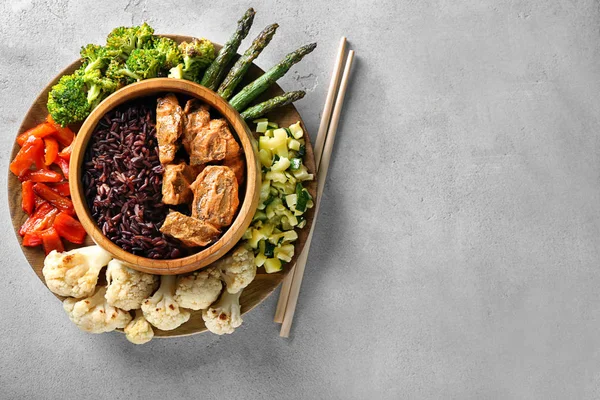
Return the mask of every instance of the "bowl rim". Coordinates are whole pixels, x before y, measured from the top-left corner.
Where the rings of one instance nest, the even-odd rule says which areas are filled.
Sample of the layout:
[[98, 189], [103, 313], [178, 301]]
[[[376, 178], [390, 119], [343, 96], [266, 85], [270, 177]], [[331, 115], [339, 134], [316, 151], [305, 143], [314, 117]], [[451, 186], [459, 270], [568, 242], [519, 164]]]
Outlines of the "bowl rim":
[[[222, 257], [238, 243], [249, 226], [259, 202], [261, 178], [257, 143], [248, 126], [235, 109], [225, 100], [212, 90], [191, 81], [169, 78], [153, 78], [128, 85], [107, 97], [93, 110], [83, 123], [74, 142], [70, 161], [69, 184], [75, 211], [81, 223], [94, 242], [120, 260], [130, 264], [132, 268], [143, 272], [161, 275], [181, 274], [197, 270], [208, 265]], [[135, 255], [124, 250], [106, 237], [91, 216], [83, 191], [81, 180], [83, 173], [82, 165], [87, 145], [96, 126], [106, 113], [127, 102], [165, 92], [172, 92], [197, 98], [216, 110], [230, 125], [239, 139], [246, 159], [246, 189], [237, 214], [233, 222], [215, 243], [194, 254], [177, 259], [157, 260]]]

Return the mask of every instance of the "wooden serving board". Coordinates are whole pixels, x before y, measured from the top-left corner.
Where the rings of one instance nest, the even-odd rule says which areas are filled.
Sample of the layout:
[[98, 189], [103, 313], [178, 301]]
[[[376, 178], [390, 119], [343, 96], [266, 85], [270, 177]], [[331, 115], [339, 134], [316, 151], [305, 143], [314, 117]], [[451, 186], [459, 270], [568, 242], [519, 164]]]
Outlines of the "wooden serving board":
[[[294, 265], [306, 242], [314, 216], [314, 207], [305, 214], [307, 222], [306, 226], [298, 232], [299, 237], [295, 244], [295, 253], [291, 262], [287, 264], [281, 272], [273, 274], [266, 274], [263, 268], [259, 268], [255, 280], [243, 291], [240, 301], [243, 314], [251, 310], [263, 301], [274, 291]], [[21, 210], [21, 182], [8, 170], [8, 191], [9, 209], [14, 230], [22, 250], [31, 267], [40, 279], [44, 282], [42, 271], [45, 255], [41, 246], [33, 248], [22, 246], [22, 238], [17, 232], [28, 216]], [[44, 121], [47, 115], [46, 101], [52, 86], [56, 84], [62, 75], [71, 73], [81, 66], [79, 59], [68, 66], [47, 85], [38, 96], [28, 111], [15, 137], [32, 127]], [[300, 115], [292, 104], [273, 111], [265, 116], [271, 121], [275, 122], [284, 128], [300, 120], [305, 133], [306, 145], [306, 153], [304, 162], [309, 172], [315, 174], [315, 166], [313, 150], [308, 133]], [[206, 331], [200, 311], [191, 311], [190, 320], [175, 330], [169, 331], [161, 331], [154, 327], [155, 337], [174, 337], [190, 335]], [[249, 70], [247, 76], [240, 87], [244, 86], [264, 73], [262, 69], [253, 64]], [[255, 102], [260, 102], [284, 92], [279, 86], [275, 84]], [[315, 199], [317, 186], [316, 181], [304, 184], [310, 193]], [[194, 38], [188, 36], [170, 35], [163, 35], [171, 38], [178, 42], [189, 41]], [[12, 161], [20, 148], [15, 141], [11, 154]], [[83, 247], [94, 244], [89, 235]], [[65, 242], [67, 250], [79, 247]], [[104, 274], [102, 270], [99, 284], [105, 284]], [[255, 128], [254, 124], [250, 123], [251, 132]], [[220, 49], [221, 45], [215, 44], [216, 50]], [[59, 300], [63, 300], [62, 296], [56, 296]], [[61, 306], [57, 301], [56, 306]]]

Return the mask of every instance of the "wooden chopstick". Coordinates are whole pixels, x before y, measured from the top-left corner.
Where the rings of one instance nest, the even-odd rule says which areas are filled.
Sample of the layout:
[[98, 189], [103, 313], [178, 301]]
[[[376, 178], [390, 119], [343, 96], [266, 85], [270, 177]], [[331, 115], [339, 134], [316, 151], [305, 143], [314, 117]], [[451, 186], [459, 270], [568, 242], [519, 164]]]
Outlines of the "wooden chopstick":
[[[314, 148], [316, 173], [319, 171], [324, 145], [329, 125], [339, 81], [341, 75], [346, 47], [346, 37], [342, 37], [340, 41], [339, 47], [328, 91]], [[292, 283], [294, 272], [293, 266], [292, 269], [284, 279], [280, 293], [274, 318], [275, 323], [282, 323], [289, 296], [289, 294]]]
[[324, 146], [322, 160], [318, 174], [318, 191], [321, 195], [317, 198], [315, 206], [315, 215], [311, 229], [305, 245], [305, 249], [299, 257], [294, 270], [294, 275], [280, 333], [280, 337], [289, 337], [295, 311], [305, 268], [308, 257], [309, 250], [319, 210], [328, 170], [332, 154], [336, 134], [343, 105], [345, 95], [349, 80], [349, 77], [354, 57], [354, 51], [350, 50], [347, 57], [340, 85], [335, 104], [331, 121]]

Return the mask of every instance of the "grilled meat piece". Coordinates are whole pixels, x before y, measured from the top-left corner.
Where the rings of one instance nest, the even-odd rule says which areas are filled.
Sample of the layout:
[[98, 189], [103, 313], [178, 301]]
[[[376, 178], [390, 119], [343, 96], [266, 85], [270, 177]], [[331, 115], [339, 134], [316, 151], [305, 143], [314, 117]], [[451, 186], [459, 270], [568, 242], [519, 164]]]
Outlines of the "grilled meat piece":
[[212, 166], [210, 165], [205, 167], [201, 174], [199, 175], [191, 186], [194, 196], [191, 208], [192, 210], [192, 217], [202, 220], [220, 228], [231, 225], [239, 205], [238, 190], [238, 183], [234, 173], [229, 167], [223, 166]]
[[227, 122], [223, 119], [210, 120], [209, 124], [201, 129], [195, 137], [191, 144], [190, 161], [190, 165], [197, 165], [206, 164], [212, 162], [224, 160], [228, 154], [233, 154], [239, 152], [239, 146], [230, 131]]
[[208, 127], [210, 121], [209, 106], [196, 99], [192, 99], [187, 102], [184, 109], [184, 122], [182, 143], [187, 153], [191, 155], [191, 144], [199, 132], [207, 127]]
[[159, 157], [160, 161], [163, 165], [172, 162], [178, 149], [177, 141], [182, 134], [183, 116], [183, 112], [175, 95], [171, 93], [164, 97], [158, 98], [156, 116], [156, 132], [159, 151]]
[[209, 223], [195, 218], [190, 217], [175, 211], [171, 211], [167, 216], [160, 230], [164, 234], [178, 239], [184, 244], [189, 247], [206, 246], [215, 241], [220, 236], [220, 230]]
[[166, 165], [163, 173], [162, 194], [162, 201], [164, 204], [175, 205], [186, 203], [188, 203], [192, 200], [193, 194], [190, 188], [190, 185], [194, 180], [197, 175], [194, 170], [185, 163], [183, 162], [177, 164], [172, 164]]

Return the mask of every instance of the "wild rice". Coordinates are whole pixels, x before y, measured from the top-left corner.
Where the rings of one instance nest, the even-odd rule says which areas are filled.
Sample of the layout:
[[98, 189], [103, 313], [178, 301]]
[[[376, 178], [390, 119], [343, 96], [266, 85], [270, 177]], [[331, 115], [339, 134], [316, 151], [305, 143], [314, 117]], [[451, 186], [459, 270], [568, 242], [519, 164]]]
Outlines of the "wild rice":
[[85, 154], [83, 182], [87, 203], [93, 217], [106, 237], [130, 253], [154, 259], [168, 259], [183, 257], [179, 242], [162, 234], [159, 230], [169, 210], [162, 202], [161, 188], [163, 168], [159, 161], [155, 125], [155, 105], [148, 103], [135, 103], [112, 111], [106, 114], [93, 132]]

